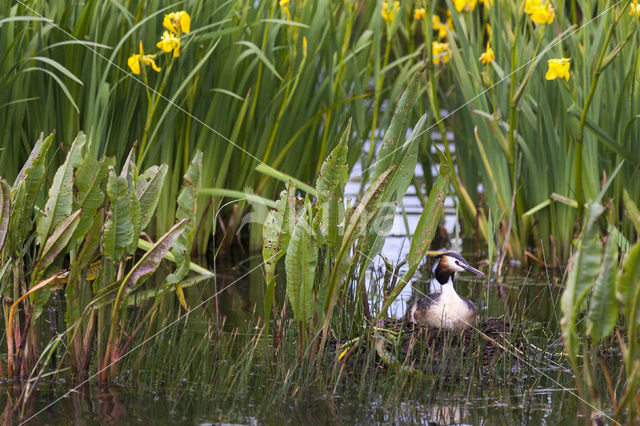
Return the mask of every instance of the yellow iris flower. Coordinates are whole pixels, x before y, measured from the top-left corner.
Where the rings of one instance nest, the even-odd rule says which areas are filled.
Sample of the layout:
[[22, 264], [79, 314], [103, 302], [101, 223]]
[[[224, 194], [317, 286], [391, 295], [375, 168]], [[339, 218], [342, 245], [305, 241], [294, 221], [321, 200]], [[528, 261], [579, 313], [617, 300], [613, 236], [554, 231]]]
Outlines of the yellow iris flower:
[[557, 78], [564, 78], [568, 81], [570, 77], [569, 69], [570, 65], [570, 58], [562, 58], [558, 59], [548, 59], [548, 70], [545, 76], [546, 80], [553, 80]]
[[291, 20], [291, 16], [289, 8], [289, 0], [280, 0], [279, 3], [285, 13], [287, 20]]
[[423, 8], [416, 8], [414, 11], [414, 20], [422, 20], [426, 15], [426, 10]]
[[549, 24], [553, 22], [555, 15], [554, 10], [549, 1], [547, 0], [543, 6], [542, 0], [526, 0], [525, 5], [525, 13], [529, 14], [533, 22], [537, 24]]
[[637, 2], [637, 0], [633, 0], [632, 4], [630, 6], [630, 16], [632, 16], [636, 18], [640, 18], [640, 6]]
[[466, 12], [471, 12], [475, 9], [478, 0], [453, 0], [453, 3], [455, 8], [458, 13], [462, 12], [463, 10]]
[[495, 59], [495, 55], [494, 51], [490, 48], [490, 42], [487, 42], [487, 44], [485, 52], [481, 54], [480, 58], [479, 59], [483, 64], [487, 64], [493, 62]]
[[531, 15], [532, 21], [538, 24], [549, 24], [553, 22], [554, 18], [554, 9], [550, 6], [548, 2], [543, 6], [536, 7]]
[[143, 51], [143, 46], [141, 40], [139, 45], [140, 53], [132, 55], [128, 58], [127, 63], [129, 67], [134, 74], [139, 75], [141, 68], [140, 64], [145, 65], [151, 65], [155, 72], [161, 72], [161, 68], [157, 66], [153, 58], [157, 55], [147, 54], [146, 56]]
[[393, 23], [395, 19], [395, 13], [399, 11], [400, 7], [400, 1], [394, 1], [392, 5], [389, 1], [383, 1], [382, 6], [381, 15], [384, 21], [389, 23]]
[[486, 8], [490, 8], [493, 4], [493, 0], [479, 0], [485, 7]]
[[166, 28], [172, 33], [177, 34], [181, 32], [187, 34], [190, 32], [190, 17], [186, 11], [179, 11], [177, 12], [173, 12], [169, 14], [164, 16], [163, 25]]
[[449, 45], [449, 43], [443, 43], [432, 41], [433, 62], [438, 65], [441, 61], [446, 64], [450, 59], [452, 55]]
[[525, 13], [531, 15], [537, 7], [541, 7], [542, 5], [542, 0], [526, 0], [525, 3]]
[[164, 31], [161, 40], [157, 43], [157, 47], [167, 53], [173, 51], [173, 57], [178, 57], [180, 54], [180, 39], [168, 31]]
[[448, 31], [447, 26], [443, 23], [438, 15], [433, 15], [432, 18], [432, 26], [434, 31], [438, 31], [438, 35], [440, 39], [444, 39], [446, 36]]

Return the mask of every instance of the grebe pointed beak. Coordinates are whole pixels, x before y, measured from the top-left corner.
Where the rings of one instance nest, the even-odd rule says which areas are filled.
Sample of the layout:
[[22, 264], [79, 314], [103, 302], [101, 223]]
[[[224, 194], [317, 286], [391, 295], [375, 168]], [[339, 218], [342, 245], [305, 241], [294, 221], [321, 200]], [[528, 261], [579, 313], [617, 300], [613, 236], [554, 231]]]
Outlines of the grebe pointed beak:
[[484, 276], [484, 273], [477, 269], [467, 264], [461, 264], [460, 266], [465, 270], [469, 272], [471, 272], [477, 275]]

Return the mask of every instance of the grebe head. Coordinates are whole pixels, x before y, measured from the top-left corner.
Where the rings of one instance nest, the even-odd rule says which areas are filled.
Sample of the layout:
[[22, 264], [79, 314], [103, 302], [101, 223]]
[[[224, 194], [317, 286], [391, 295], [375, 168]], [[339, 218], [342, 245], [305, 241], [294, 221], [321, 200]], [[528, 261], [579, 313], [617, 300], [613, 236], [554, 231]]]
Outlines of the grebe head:
[[467, 261], [459, 254], [454, 252], [447, 252], [439, 256], [439, 262], [435, 270], [435, 277], [441, 285], [447, 284], [450, 278], [452, 282], [455, 278], [455, 273], [465, 271], [471, 272], [475, 274], [483, 276], [484, 274], [477, 269], [469, 265]]

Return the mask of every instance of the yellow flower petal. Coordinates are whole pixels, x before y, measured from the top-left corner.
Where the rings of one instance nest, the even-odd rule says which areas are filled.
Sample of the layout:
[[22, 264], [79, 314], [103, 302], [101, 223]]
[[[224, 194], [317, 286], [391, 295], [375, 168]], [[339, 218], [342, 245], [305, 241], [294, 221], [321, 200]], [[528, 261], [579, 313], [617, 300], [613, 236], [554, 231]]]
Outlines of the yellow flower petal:
[[525, 13], [531, 15], [537, 7], [543, 6], [542, 5], [542, 0], [526, 0], [525, 3]]
[[129, 67], [134, 74], [139, 75], [140, 73], [140, 60], [139, 62], [140, 55], [138, 54], [133, 54], [128, 58], [127, 63]]
[[168, 53], [174, 51], [174, 57], [180, 56], [179, 55], [180, 39], [175, 36], [168, 31], [164, 31], [161, 40], [157, 43], [157, 47], [164, 51], [164, 52]]
[[163, 25], [166, 28], [173, 34], [177, 34], [181, 32], [186, 34], [190, 32], [190, 17], [186, 11], [180, 11], [176, 12], [172, 12], [164, 16]]
[[414, 11], [414, 20], [423, 20], [426, 15], [426, 10], [423, 8], [416, 8]]
[[442, 39], [446, 38], [446, 37], [448, 30], [446, 25], [442, 24], [441, 24], [438, 29], [439, 33], [438, 34], [439, 38]]
[[384, 21], [389, 23], [393, 23], [395, 19], [395, 14], [400, 8], [400, 1], [394, 1], [392, 5], [389, 1], [383, 1], [382, 4], [381, 15]]
[[465, 7], [466, 3], [466, 0], [453, 0], [453, 3], [455, 8], [458, 13], [462, 12]]
[[548, 2], [543, 6], [539, 6], [535, 8], [531, 14], [532, 21], [538, 24], [549, 24], [553, 22], [554, 18], [554, 9], [550, 6]]
[[161, 68], [157, 66], [153, 58], [157, 55], [153, 55], [149, 54], [148, 55], [144, 55], [140, 56], [140, 61], [143, 65], [147, 65], [145, 66], [151, 65], [153, 69], [157, 72], [161, 72]]
[[548, 70], [544, 77], [548, 80], [553, 80], [557, 78], [564, 78], [568, 81], [570, 77], [569, 69], [570, 67], [570, 58], [562, 58], [558, 59], [548, 59]]
[[438, 65], [441, 61], [447, 64], [451, 57], [451, 52], [448, 43], [438, 43], [440, 42], [432, 42], [433, 62]]
[[172, 14], [169, 14], [164, 16], [163, 22], [163, 26], [173, 33], [177, 33], [178, 32], [178, 28], [173, 24]]
[[481, 54], [480, 58], [479, 59], [483, 64], [487, 64], [493, 62], [495, 59], [495, 55], [494, 51], [490, 48], [490, 44], [488, 41], [487, 46], [485, 52]]
[[183, 33], [188, 34], [190, 31], [190, 16], [184, 11], [180, 11], [182, 12], [178, 12], [179, 16], [180, 26], [182, 30]]

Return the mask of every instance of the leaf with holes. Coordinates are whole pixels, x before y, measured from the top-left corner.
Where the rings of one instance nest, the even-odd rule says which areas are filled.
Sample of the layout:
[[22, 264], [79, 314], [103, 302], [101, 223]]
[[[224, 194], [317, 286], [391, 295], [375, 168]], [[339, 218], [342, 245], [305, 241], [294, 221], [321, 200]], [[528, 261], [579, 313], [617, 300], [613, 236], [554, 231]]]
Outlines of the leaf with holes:
[[178, 238], [171, 251], [175, 259], [177, 270], [166, 278], [168, 283], [176, 283], [186, 277], [189, 271], [190, 256], [197, 224], [197, 219], [198, 193], [201, 187], [202, 175], [202, 163], [203, 155], [201, 151], [197, 151], [184, 177], [183, 187], [178, 198], [178, 206], [175, 219], [179, 220], [188, 219], [189, 222], [184, 231]]
[[141, 229], [144, 230], [150, 222], [158, 203], [168, 168], [167, 164], [163, 164], [159, 166], [152, 166], [139, 176], [136, 190], [136, 194], [140, 204], [141, 220]]
[[86, 141], [86, 136], [81, 131], [75, 139], [70, 148], [65, 161], [58, 169], [55, 174], [48, 193], [48, 197], [43, 214], [38, 221], [37, 230], [38, 241], [42, 246], [55, 227], [65, 218], [71, 214], [73, 202], [73, 177], [74, 169], [80, 165], [82, 160], [82, 151]]

